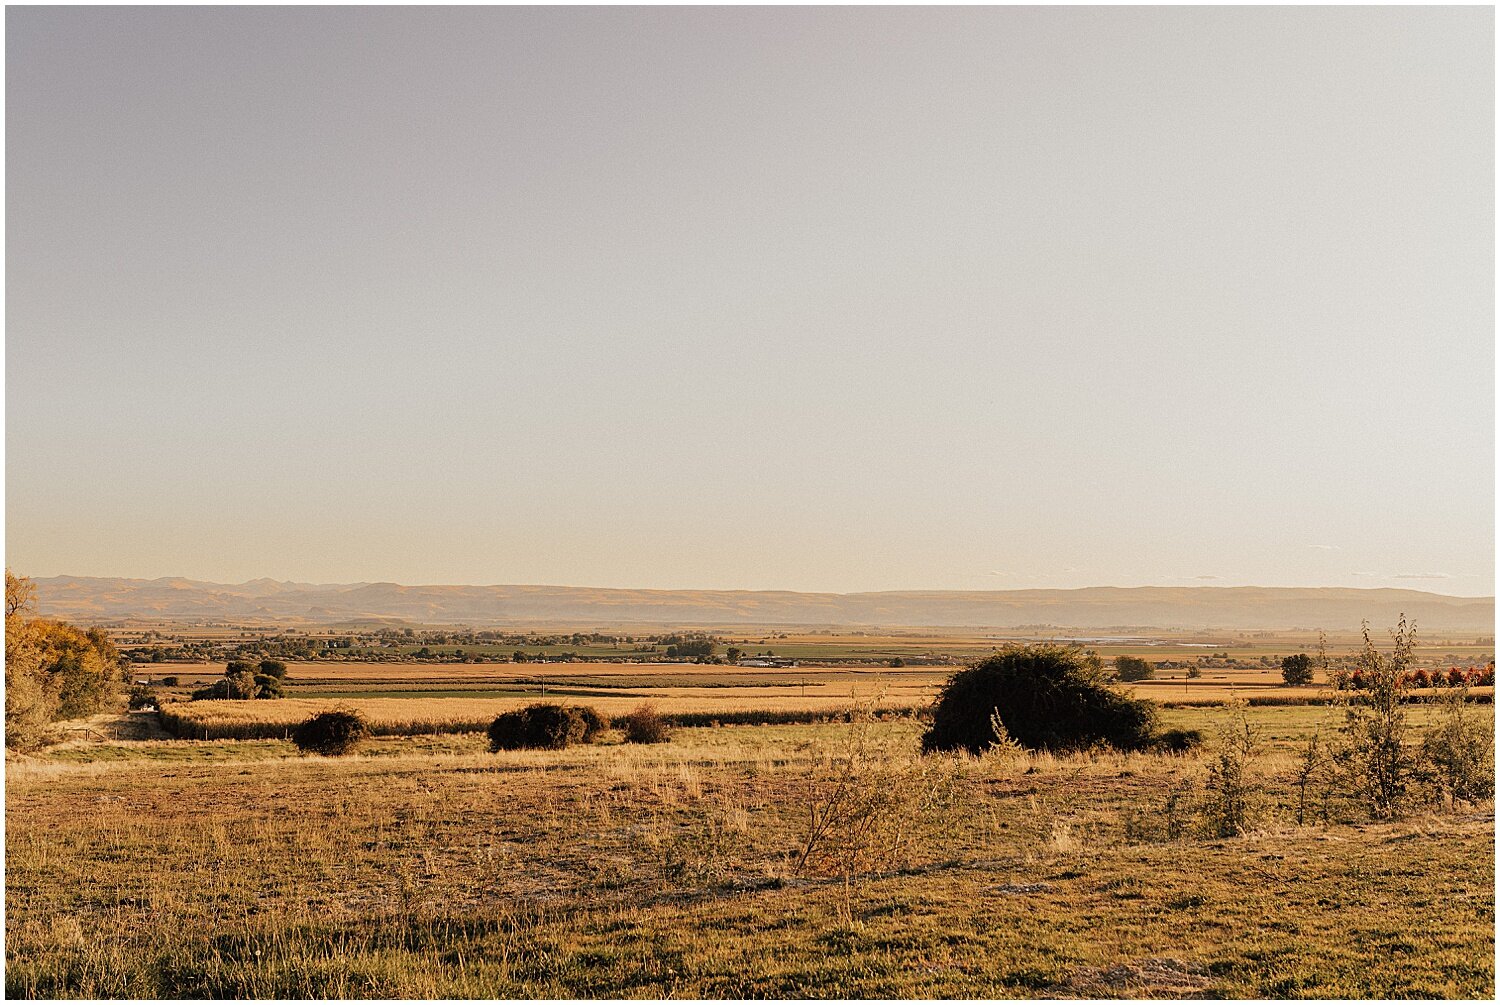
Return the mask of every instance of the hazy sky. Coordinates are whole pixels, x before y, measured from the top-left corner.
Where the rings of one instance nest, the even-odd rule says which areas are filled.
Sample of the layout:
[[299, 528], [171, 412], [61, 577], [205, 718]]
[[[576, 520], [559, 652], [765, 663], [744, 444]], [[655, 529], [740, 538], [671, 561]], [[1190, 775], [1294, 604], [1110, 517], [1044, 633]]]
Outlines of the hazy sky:
[[11, 9], [7, 10], [6, 559], [25, 574], [852, 590], [1210, 584], [1405, 586], [1473, 596], [1494, 591], [1494, 12], [1484, 8], [1120, 9]]

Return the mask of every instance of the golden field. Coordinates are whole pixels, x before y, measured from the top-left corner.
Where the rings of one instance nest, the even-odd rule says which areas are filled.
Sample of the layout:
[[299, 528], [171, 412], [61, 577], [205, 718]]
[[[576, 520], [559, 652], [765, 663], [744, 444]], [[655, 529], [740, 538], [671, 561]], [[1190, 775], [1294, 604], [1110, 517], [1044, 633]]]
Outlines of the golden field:
[[[481, 736], [376, 737], [349, 759], [302, 757], [285, 741], [83, 741], [10, 762], [7, 774], [7, 992], [14, 997], [1151, 997], [1491, 997], [1493, 993], [1493, 805], [1427, 810], [1399, 823], [1295, 823], [1297, 744], [1331, 709], [1251, 708], [1263, 745], [1252, 766], [1258, 823], [1244, 838], [1166, 837], [1151, 830], [1175, 794], [1201, 788], [1211, 754], [916, 756], [916, 721], [679, 729], [670, 743], [645, 747], [610, 743], [552, 751], [487, 753]], [[886, 797], [877, 846], [833, 845], [803, 862], [811, 818], [842, 780]], [[1223, 709], [1165, 709], [1167, 724], [1212, 730]]]

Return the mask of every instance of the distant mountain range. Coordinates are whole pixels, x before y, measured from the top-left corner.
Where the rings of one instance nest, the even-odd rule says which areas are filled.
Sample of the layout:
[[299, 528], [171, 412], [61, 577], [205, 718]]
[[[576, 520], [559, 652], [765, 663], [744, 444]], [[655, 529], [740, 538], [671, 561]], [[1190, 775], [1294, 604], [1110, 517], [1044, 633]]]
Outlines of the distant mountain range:
[[127, 620], [266, 622], [329, 624], [382, 621], [428, 624], [513, 625], [565, 623], [580, 627], [637, 623], [659, 625], [796, 625], [1010, 627], [1044, 625], [1071, 628], [1159, 628], [1263, 630], [1298, 627], [1343, 630], [1357, 628], [1363, 618], [1382, 631], [1404, 612], [1426, 631], [1494, 633], [1494, 597], [1468, 598], [1392, 589], [1221, 587], [1099, 587], [1065, 590], [964, 591], [902, 591], [841, 594], [780, 591], [657, 590], [540, 586], [405, 586], [389, 583], [319, 585], [260, 579], [233, 585], [169, 578], [150, 580], [61, 576], [37, 579], [39, 613], [81, 623]]

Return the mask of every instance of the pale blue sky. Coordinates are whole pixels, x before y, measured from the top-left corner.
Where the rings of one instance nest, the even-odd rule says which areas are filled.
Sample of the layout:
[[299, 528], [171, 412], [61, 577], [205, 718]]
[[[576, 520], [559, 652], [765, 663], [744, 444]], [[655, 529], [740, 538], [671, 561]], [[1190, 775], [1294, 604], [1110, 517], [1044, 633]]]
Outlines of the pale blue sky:
[[1494, 591], [1494, 14], [1485, 8], [1035, 9], [7, 9], [7, 562], [29, 574], [853, 590], [1215, 584], [1405, 586], [1473, 596]]

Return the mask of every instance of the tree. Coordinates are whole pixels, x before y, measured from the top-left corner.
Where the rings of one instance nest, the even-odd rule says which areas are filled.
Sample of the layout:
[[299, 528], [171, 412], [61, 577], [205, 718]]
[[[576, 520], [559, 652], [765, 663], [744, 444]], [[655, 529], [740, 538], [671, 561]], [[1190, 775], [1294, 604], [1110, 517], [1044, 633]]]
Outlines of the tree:
[[716, 648], [714, 641], [710, 639], [682, 639], [667, 646], [665, 655], [669, 658], [688, 658], [709, 657], [713, 655]]
[[6, 572], [5, 682], [6, 744], [13, 748], [27, 748], [43, 741], [49, 722], [91, 715], [119, 702], [122, 663], [118, 652], [106, 634], [96, 628], [86, 632], [71, 625], [34, 616], [35, 588], [30, 579]]
[[1284, 657], [1281, 662], [1281, 670], [1284, 681], [1287, 685], [1298, 686], [1310, 685], [1313, 681], [1313, 658], [1304, 652]]
[[1151, 663], [1145, 659], [1126, 655], [1116, 657], [1115, 664], [1118, 679], [1122, 681], [1131, 682], [1150, 679], [1154, 677], [1154, 669]]
[[1356, 658], [1358, 667], [1352, 677], [1366, 694], [1346, 707], [1341, 744], [1333, 753], [1334, 760], [1349, 781], [1349, 786], [1378, 820], [1400, 816], [1404, 809], [1415, 760], [1405, 741], [1408, 725], [1404, 701], [1405, 675], [1414, 658], [1416, 643], [1415, 626], [1408, 623], [1403, 613], [1393, 634], [1394, 649], [1389, 657], [1379, 652], [1371, 640], [1367, 623], [1363, 630], [1363, 650]]
[[29, 577], [16, 577], [8, 567], [6, 571], [5, 612], [7, 620], [15, 615], [29, 613], [34, 610], [36, 587]]
[[246, 661], [236, 660], [226, 664], [224, 675], [207, 686], [192, 692], [191, 700], [240, 700], [280, 698], [283, 694], [282, 678], [274, 674], [258, 672], [268, 664], [277, 661], [265, 661], [258, 667]]

